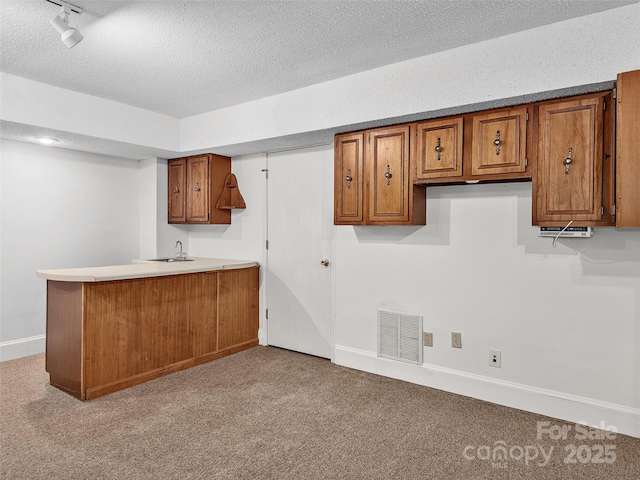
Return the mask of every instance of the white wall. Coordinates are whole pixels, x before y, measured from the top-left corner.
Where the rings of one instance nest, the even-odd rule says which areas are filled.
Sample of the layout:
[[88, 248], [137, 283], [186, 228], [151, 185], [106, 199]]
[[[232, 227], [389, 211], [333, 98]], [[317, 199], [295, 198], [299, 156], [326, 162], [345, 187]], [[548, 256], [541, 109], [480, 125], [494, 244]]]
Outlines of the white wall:
[[139, 163], [139, 203], [140, 219], [139, 223], [140, 245], [140, 250], [139, 255], [141, 259], [159, 258], [157, 240], [157, 232], [163, 220], [158, 211], [158, 207], [164, 203], [159, 201], [160, 193], [166, 198], [166, 191], [159, 192], [159, 174], [160, 162], [155, 158], [141, 160]]
[[169, 257], [175, 257], [178, 251], [176, 247], [177, 241], [181, 241], [186, 252], [189, 240], [189, 226], [183, 225], [171, 225], [167, 223], [168, 213], [167, 188], [168, 176], [167, 159], [151, 158], [139, 162], [140, 181], [139, 185], [140, 213], [140, 259], [147, 259]]
[[0, 146], [2, 159], [0, 224], [2, 235], [0, 245], [2, 264], [0, 276], [0, 355], [2, 360], [44, 351], [46, 281], [36, 276], [36, 269], [50, 269], [127, 263], [139, 257], [139, 174], [137, 162], [115, 158], [17, 142], [2, 139]]
[[[336, 362], [342, 364], [512, 406], [577, 421], [584, 420], [596, 425], [603, 420], [638, 435], [640, 400], [640, 229], [620, 230], [599, 227], [592, 239], [560, 239], [554, 249], [551, 240], [537, 237], [537, 229], [531, 226], [531, 183], [516, 183], [438, 187], [428, 187], [427, 227], [336, 227], [336, 256], [334, 263], [336, 282]], [[376, 312], [378, 308], [424, 316], [424, 330], [434, 333], [434, 348], [424, 348], [424, 368], [397, 366], [376, 359]], [[488, 366], [489, 348], [502, 350], [502, 369]], [[452, 331], [462, 332], [463, 349], [451, 348]], [[593, 414], [582, 408], [596, 405], [601, 408]]]
[[266, 211], [265, 193], [265, 174], [262, 170], [266, 167], [266, 156], [261, 154], [232, 158], [232, 170], [238, 181], [238, 187], [247, 205], [246, 209], [232, 209], [232, 220], [230, 225], [189, 225], [189, 255], [192, 256], [255, 260], [261, 261], [263, 254], [264, 238], [264, 219]]

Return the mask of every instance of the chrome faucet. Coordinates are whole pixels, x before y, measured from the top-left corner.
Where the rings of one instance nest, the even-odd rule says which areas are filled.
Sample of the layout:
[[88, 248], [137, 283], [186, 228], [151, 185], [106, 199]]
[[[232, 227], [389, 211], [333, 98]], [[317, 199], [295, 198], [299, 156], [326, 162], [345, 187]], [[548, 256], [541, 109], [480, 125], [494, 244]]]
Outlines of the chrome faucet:
[[183, 248], [182, 243], [181, 241], [177, 241], [176, 244], [176, 249], [179, 245], [180, 249], [180, 250], [177, 254], [177, 258], [186, 258], [187, 255], [186, 252], [183, 252]]

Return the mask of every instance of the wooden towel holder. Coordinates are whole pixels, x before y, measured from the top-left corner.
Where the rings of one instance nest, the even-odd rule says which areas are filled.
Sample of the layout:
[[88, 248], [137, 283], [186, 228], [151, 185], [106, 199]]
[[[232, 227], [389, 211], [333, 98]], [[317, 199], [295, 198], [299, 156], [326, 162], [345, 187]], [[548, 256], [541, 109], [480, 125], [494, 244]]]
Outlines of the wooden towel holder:
[[224, 188], [216, 203], [216, 208], [221, 209], [242, 209], [246, 208], [245, 202], [239, 190], [237, 180], [234, 174], [231, 173], [226, 176]]

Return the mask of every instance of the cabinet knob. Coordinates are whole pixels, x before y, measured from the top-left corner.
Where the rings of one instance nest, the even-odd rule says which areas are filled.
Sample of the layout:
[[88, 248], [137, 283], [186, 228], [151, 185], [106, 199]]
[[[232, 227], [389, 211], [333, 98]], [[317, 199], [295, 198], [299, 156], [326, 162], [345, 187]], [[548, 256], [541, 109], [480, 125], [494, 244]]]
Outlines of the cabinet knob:
[[496, 137], [493, 143], [495, 145], [496, 149], [496, 155], [500, 155], [500, 147], [501, 143], [500, 134], [500, 130], [497, 130], [496, 135]]
[[174, 194], [175, 192], [176, 198], [178, 198], [178, 195], [180, 191], [178, 187], [179, 186], [176, 186], [173, 191]]
[[441, 144], [441, 139], [439, 136], [437, 139], [437, 144], [435, 148], [435, 150], [437, 153], [437, 160], [440, 161], [441, 159], [441, 149], [442, 151]]
[[328, 267], [330, 263], [328, 259], [324, 259], [320, 262], [322, 266], [327, 267]]
[[351, 183], [353, 179], [351, 175], [351, 169], [349, 169], [345, 178], [345, 179], [347, 182], [348, 189], [349, 188], [351, 188]]
[[390, 166], [388, 163], [387, 168], [387, 170], [385, 174], [384, 175], [387, 180], [387, 185], [390, 185], [390, 180], [392, 177], [392, 175], [390, 171]]
[[197, 183], [194, 189], [195, 192], [200, 192], [201, 190], [200, 185], [199, 187], [199, 183]]
[[570, 146], [567, 157], [564, 159], [563, 163], [565, 167], [565, 175], [569, 174], [570, 167], [573, 161], [572, 158], [572, 148]]

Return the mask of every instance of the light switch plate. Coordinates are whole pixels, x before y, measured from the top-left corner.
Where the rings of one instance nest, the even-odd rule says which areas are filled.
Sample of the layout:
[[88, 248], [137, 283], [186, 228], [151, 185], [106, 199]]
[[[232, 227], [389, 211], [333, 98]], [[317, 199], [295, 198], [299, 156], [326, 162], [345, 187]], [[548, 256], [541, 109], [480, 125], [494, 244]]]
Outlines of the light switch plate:
[[423, 346], [429, 347], [433, 347], [433, 333], [431, 332], [423, 332]]
[[451, 343], [452, 347], [457, 348], [462, 348], [461, 333], [459, 332], [452, 332], [451, 335]]

